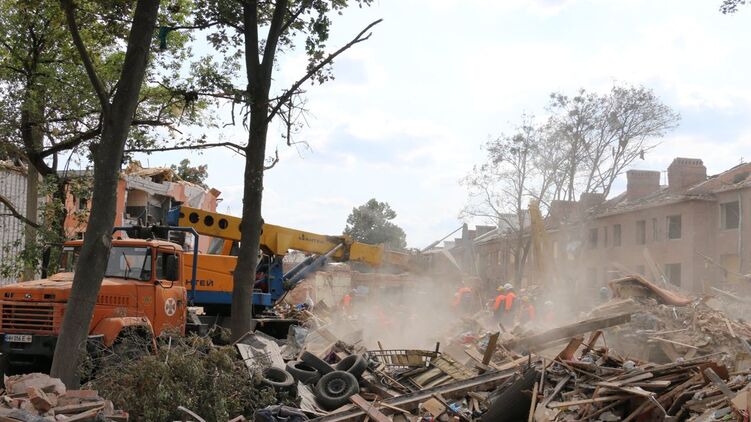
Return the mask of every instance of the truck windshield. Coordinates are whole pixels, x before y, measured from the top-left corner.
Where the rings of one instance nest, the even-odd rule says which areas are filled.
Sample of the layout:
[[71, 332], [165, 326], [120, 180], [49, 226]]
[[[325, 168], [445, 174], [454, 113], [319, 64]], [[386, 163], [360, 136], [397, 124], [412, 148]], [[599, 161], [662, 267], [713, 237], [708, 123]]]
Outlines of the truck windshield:
[[151, 279], [152, 269], [152, 258], [150, 248], [142, 247], [135, 247], [115, 246], [111, 248], [106, 270], [105, 277], [115, 277], [147, 281]]

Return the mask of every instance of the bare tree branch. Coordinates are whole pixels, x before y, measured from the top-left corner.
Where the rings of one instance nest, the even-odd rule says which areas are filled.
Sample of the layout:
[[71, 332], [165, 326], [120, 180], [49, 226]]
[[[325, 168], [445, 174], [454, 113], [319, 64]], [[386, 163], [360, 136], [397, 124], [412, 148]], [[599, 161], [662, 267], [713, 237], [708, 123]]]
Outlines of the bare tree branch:
[[9, 199], [4, 196], [0, 193], [0, 203], [3, 204], [13, 217], [18, 219], [27, 225], [37, 229], [41, 227], [41, 225], [30, 220], [25, 216], [18, 211]]
[[79, 31], [75, 16], [75, 7], [72, 0], [61, 0], [61, 6], [66, 16], [66, 20], [75, 46], [78, 51], [87, 74], [104, 111], [110, 107], [109, 96], [103, 83], [97, 74], [90, 56], [82, 39]]
[[324, 67], [332, 62], [336, 57], [356, 44], [365, 41], [371, 37], [372, 33], [365, 34], [376, 25], [383, 21], [383, 19], [378, 19], [368, 25], [349, 42], [336, 51], [332, 53], [311, 69], [300, 79], [291, 86], [285, 93], [280, 96], [278, 101], [272, 108], [268, 116], [267, 121], [271, 121], [279, 111], [283, 105], [285, 103], [292, 97], [303, 84]]
[[244, 147], [231, 142], [223, 142], [219, 143], [210, 143], [191, 145], [167, 147], [147, 148], [132, 148], [123, 150], [126, 153], [134, 153], [138, 152], [143, 153], [160, 152], [182, 150], [198, 150], [219, 147], [226, 147], [241, 155], [245, 156]]

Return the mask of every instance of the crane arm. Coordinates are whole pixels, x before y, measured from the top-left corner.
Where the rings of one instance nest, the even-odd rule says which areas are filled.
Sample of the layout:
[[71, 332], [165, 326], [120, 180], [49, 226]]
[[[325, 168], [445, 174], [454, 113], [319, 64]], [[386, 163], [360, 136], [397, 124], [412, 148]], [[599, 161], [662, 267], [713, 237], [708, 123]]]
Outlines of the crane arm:
[[[385, 250], [384, 245], [373, 245], [355, 241], [351, 237], [343, 235], [337, 236], [324, 235], [270, 224], [263, 224], [260, 242], [262, 249], [269, 253], [280, 256], [285, 256], [290, 249], [323, 256], [341, 244], [343, 248], [339, 248], [329, 257], [333, 260], [362, 262], [371, 266], [391, 265], [406, 270], [410, 270], [412, 254]], [[234, 241], [239, 241], [241, 236], [240, 231], [241, 218], [219, 213], [207, 211], [181, 205], [178, 209], [169, 211], [178, 215], [169, 215], [168, 220], [171, 225], [193, 227], [199, 234]]]

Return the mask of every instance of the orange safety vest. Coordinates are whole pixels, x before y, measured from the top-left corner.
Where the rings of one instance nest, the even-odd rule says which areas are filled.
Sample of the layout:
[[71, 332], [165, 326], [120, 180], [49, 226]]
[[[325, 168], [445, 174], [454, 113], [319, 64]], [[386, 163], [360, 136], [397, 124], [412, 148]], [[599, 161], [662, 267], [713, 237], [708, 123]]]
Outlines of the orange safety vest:
[[[526, 311], [527, 315], [526, 316], [530, 321], [535, 320], [536, 316], [536, 311], [534, 306], [530, 303], [529, 303], [522, 307], [522, 312]], [[522, 316], [524, 316], [523, 313]]]
[[351, 295], [347, 294], [343, 296], [342, 303], [344, 307], [349, 307], [351, 303], [352, 298]]
[[468, 287], [463, 287], [459, 288], [452, 303], [452, 306], [455, 307], [459, 306], [464, 295], [471, 292], [471, 289]]
[[495, 310], [493, 311], [498, 311], [500, 307], [501, 303], [503, 303], [505, 300], [506, 296], [504, 294], [500, 294], [496, 297], [493, 308]]
[[507, 312], [511, 311], [511, 310], [513, 306], [513, 302], [516, 296], [514, 292], [509, 292], [505, 297], [505, 311]]

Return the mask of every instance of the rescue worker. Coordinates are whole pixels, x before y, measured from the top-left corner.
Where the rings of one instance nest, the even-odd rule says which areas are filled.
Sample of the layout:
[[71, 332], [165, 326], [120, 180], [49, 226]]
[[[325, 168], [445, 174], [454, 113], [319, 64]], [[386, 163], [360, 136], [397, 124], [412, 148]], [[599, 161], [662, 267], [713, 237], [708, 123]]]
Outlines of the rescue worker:
[[493, 313], [495, 321], [501, 321], [505, 306], [505, 291], [504, 286], [499, 286], [497, 289], [498, 293], [493, 304]]
[[470, 302], [471, 297], [472, 289], [469, 287], [462, 281], [462, 285], [456, 292], [454, 296], [454, 300], [452, 302], [452, 308], [457, 309], [455, 310], [465, 311], [468, 306], [467, 303]]
[[346, 315], [350, 315], [351, 311], [352, 294], [349, 292], [343, 296], [341, 303], [342, 309]]
[[521, 305], [519, 311], [519, 322], [523, 325], [536, 319], [536, 310], [528, 295], [524, 295], [521, 299]]
[[553, 324], [555, 320], [555, 316], [553, 308], [553, 302], [549, 300], [548, 300], [544, 302], [543, 307], [543, 322], [546, 324], [552, 325]]
[[602, 287], [601, 287], [599, 292], [601, 304], [609, 301], [611, 297], [611, 293], [609, 288], [605, 286], [604, 286]]
[[507, 283], [504, 286], [505, 295], [503, 315], [501, 319], [501, 323], [505, 326], [511, 326], [514, 321], [514, 314], [516, 294], [514, 292], [513, 284]]

